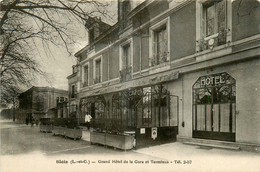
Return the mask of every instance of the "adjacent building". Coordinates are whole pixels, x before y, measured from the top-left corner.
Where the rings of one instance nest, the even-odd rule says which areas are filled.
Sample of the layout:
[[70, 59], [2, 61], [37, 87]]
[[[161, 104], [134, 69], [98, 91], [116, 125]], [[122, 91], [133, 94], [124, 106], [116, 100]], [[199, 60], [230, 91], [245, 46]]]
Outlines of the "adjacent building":
[[71, 117], [75, 117], [79, 118], [78, 113], [77, 115], [78, 104], [79, 104], [77, 99], [78, 87], [77, 83], [78, 81], [78, 75], [77, 77], [78, 71], [78, 67], [79, 66], [76, 65], [72, 66], [72, 74], [67, 77], [68, 81], [68, 94], [68, 100], [69, 116]]
[[48, 112], [48, 110], [52, 109], [56, 109], [56, 117], [67, 117], [68, 114], [67, 109], [68, 95], [68, 91], [49, 87], [36, 87], [34, 86], [22, 93], [18, 96], [19, 104], [19, 112], [20, 113], [16, 114], [16, 119], [21, 122], [25, 122], [26, 118], [31, 119], [31, 118], [38, 119], [38, 120]]
[[224, 141], [242, 145], [260, 145], [260, 89], [259, 85], [260, 81], [260, 31], [259, 27], [260, 3], [256, 0], [221, 0], [217, 1], [207, 0], [194, 1], [190, 0], [177, 1], [173, 0], [150, 0], [140, 1], [118, 0], [118, 22], [112, 26], [106, 25], [98, 18], [86, 25], [89, 31], [89, 44], [74, 55], [78, 58], [77, 72], [68, 77], [78, 79], [70, 85], [72, 99], [73, 85], [77, 86], [77, 93], [78, 117], [82, 118], [87, 112], [92, 115], [95, 129], [100, 130], [134, 134], [137, 142], [137, 146], [162, 143], [166, 141], [195, 141], [200, 139]]

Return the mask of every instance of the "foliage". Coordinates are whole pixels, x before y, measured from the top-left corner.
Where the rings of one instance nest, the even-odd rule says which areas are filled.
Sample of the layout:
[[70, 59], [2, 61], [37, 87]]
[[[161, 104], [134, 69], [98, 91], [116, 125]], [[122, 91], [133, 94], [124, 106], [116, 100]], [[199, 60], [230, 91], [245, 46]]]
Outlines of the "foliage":
[[1, 44], [0, 59], [0, 72], [1, 82], [0, 87], [1, 93], [1, 101], [10, 103], [10, 99], [18, 94], [19, 94], [21, 86], [29, 86], [38, 74], [46, 76], [40, 69], [34, 57], [38, 46], [43, 46], [45, 51], [49, 50], [50, 45], [64, 46], [70, 54], [69, 45], [76, 43], [78, 32], [78, 28], [74, 27], [80, 24], [84, 25], [91, 19], [95, 16], [110, 18], [106, 9], [109, 4], [103, 1], [87, 0], [4, 0], [0, 2], [1, 8], [0, 17], [0, 40]]
[[66, 127], [68, 123], [68, 120], [65, 118], [55, 118], [54, 121], [53, 125], [55, 126]]

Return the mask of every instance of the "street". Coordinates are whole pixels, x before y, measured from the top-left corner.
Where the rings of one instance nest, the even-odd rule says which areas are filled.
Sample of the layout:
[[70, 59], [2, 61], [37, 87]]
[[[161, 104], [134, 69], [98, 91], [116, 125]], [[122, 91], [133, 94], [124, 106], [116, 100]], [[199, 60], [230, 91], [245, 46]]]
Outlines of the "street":
[[95, 171], [118, 171], [123, 168], [123, 171], [132, 171], [133, 167], [137, 171], [152, 171], [158, 168], [163, 171], [222, 171], [224, 167], [228, 171], [259, 171], [260, 167], [260, 156], [258, 153], [239, 151], [235, 151], [216, 149], [207, 149], [200, 147], [185, 145], [178, 142], [128, 151], [124, 151], [98, 145], [92, 145], [88, 142], [83, 140], [77, 140], [77, 141], [59, 136], [55, 136], [51, 133], [45, 133], [39, 132], [39, 128], [36, 126], [31, 127], [24, 124], [16, 124], [11, 121], [5, 121], [1, 120], [0, 130], [1, 136], [1, 146], [0, 171], [18, 171], [32, 171], [55, 171], [58, 169], [64, 171], [84, 171], [87, 169], [92, 169]]
[[[40, 132], [38, 127], [34, 125], [33, 127], [24, 125], [14, 124], [10, 121], [1, 122], [1, 155], [14, 155], [35, 153], [35, 152], [46, 155], [73, 154], [86, 154], [103, 155], [107, 154], [114, 155], [121, 155], [124, 151], [116, 149], [110, 148], [105, 148], [104, 146], [96, 145], [91, 145], [90, 143], [83, 140], [79, 140], [73, 141], [75, 140], [67, 138], [60, 136], [55, 136], [51, 133], [46, 133]], [[132, 151], [128, 151], [128, 154], [138, 154]]]

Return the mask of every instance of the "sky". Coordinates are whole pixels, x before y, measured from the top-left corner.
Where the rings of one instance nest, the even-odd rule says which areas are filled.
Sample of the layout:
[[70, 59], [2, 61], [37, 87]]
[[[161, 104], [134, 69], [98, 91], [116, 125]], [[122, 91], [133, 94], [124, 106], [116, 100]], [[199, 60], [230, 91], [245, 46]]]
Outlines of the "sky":
[[[76, 64], [76, 59], [73, 55], [69, 55], [64, 46], [56, 46], [49, 44], [49, 48], [50, 49], [46, 50], [39, 41], [36, 45], [35, 48], [35, 59], [38, 63], [40, 65], [40, 69], [47, 74], [47, 77], [45, 77], [38, 75], [33, 83], [33, 86], [38, 86], [42, 87], [47, 86], [62, 89], [68, 90], [68, 81], [66, 77], [72, 74], [72, 66]], [[77, 27], [78, 32], [77, 32], [79, 39], [78, 39], [76, 44], [75, 44], [68, 48], [70, 48], [74, 54], [82, 48], [86, 46], [88, 43], [88, 35], [87, 31], [83, 25], [75, 25], [75, 27]], [[107, 10], [111, 11], [111, 15], [115, 16], [113, 21], [109, 21], [103, 18], [102, 20], [109, 23], [110, 24], [112, 24], [116, 22], [116, 12], [117, 3], [115, 3]]]

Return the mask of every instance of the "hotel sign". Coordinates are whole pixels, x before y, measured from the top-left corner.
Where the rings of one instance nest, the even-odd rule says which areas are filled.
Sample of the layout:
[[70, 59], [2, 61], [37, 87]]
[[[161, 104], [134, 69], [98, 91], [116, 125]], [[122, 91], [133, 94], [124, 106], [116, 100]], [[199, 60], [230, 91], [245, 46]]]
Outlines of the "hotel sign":
[[200, 77], [195, 83], [193, 86], [193, 88], [202, 88], [218, 86], [219, 85], [230, 84], [235, 82], [234, 78], [229, 75], [228, 73], [224, 72], [223, 73], [219, 73], [205, 76]]
[[214, 75], [201, 77], [200, 83], [201, 85], [201, 87], [206, 87], [219, 85], [227, 83], [226, 82], [226, 74], [224, 73], [220, 73], [222, 74], [216, 74]]

